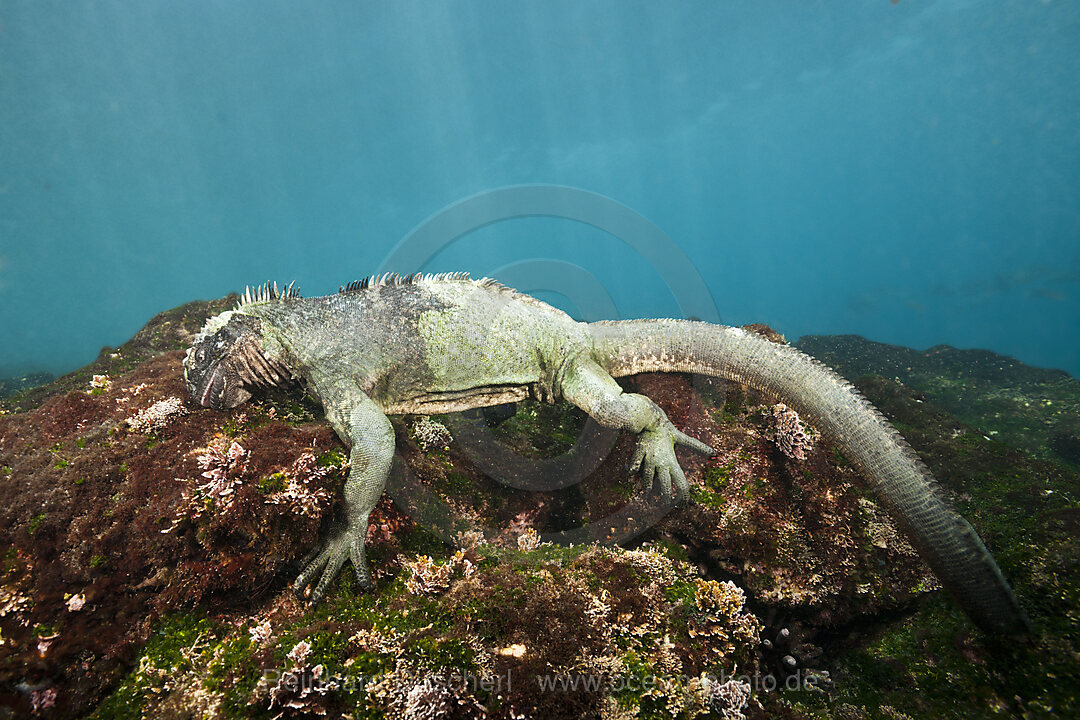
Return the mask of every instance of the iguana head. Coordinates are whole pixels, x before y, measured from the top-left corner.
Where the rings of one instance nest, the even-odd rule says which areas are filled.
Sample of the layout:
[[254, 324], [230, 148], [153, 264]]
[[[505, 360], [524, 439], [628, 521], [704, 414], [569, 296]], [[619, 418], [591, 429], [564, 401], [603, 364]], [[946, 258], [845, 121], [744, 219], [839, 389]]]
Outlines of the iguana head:
[[283, 361], [283, 352], [277, 343], [269, 341], [264, 335], [260, 319], [244, 310], [260, 304], [301, 298], [292, 284], [279, 291], [276, 284], [267, 283], [260, 287], [246, 289], [236, 309], [222, 313], [209, 319], [195, 339], [184, 361], [185, 380], [191, 397], [204, 406], [220, 410], [235, 407], [250, 398], [254, 389], [287, 386], [295, 382], [294, 376]]
[[257, 319], [240, 315], [230, 311], [210, 319], [189, 350], [184, 362], [185, 378], [189, 392], [194, 400], [203, 406], [219, 409], [232, 408], [244, 402], [252, 396], [248, 386], [253, 385], [249, 364], [243, 361], [260, 345]]

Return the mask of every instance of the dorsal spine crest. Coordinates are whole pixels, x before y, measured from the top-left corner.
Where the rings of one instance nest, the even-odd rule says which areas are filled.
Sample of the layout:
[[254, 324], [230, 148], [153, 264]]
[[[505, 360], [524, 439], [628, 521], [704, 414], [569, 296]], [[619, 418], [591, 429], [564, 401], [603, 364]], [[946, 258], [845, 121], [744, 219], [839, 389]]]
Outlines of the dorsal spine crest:
[[249, 286], [245, 287], [245, 291], [238, 302], [237, 309], [250, 305], [278, 300], [300, 298], [300, 293], [293, 282], [279, 290], [276, 282], [267, 281], [264, 285], [258, 286], [253, 289]]
[[486, 286], [499, 288], [503, 287], [494, 279], [486, 277], [475, 281], [471, 279], [468, 272], [422, 273], [419, 272], [407, 275], [401, 275], [397, 273], [384, 273], [380, 275], [371, 275], [361, 280], [353, 281], [339, 288], [339, 294], [344, 294], [357, 292], [372, 288], [428, 283], [449, 282], [472, 282], [480, 286]]

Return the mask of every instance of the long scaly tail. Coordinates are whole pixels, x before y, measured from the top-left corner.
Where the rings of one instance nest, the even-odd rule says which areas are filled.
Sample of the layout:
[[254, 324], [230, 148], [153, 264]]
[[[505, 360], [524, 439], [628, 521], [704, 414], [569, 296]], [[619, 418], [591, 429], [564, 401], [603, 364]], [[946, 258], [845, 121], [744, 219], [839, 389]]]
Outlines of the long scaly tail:
[[852, 462], [943, 584], [976, 625], [988, 632], [1017, 635], [1030, 632], [1029, 621], [993, 558], [971, 525], [941, 499], [935, 478], [905, 440], [860, 392], [825, 365], [792, 347], [775, 343], [742, 329], [682, 320], [632, 320], [591, 323], [594, 359], [614, 377], [644, 372], [687, 372], [725, 378], [757, 389], [788, 405], [812, 422]]

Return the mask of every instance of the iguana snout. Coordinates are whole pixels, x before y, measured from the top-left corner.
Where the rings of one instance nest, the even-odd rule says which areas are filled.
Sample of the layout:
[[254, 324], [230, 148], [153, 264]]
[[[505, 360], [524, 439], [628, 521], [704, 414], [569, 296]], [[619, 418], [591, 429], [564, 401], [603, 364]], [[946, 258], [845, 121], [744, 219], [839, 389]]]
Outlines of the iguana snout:
[[244, 402], [251, 397], [251, 393], [245, 389], [241, 378], [227, 354], [218, 353], [211, 337], [189, 355], [191, 360], [185, 364], [185, 377], [189, 393], [200, 405], [220, 410], [234, 407]]

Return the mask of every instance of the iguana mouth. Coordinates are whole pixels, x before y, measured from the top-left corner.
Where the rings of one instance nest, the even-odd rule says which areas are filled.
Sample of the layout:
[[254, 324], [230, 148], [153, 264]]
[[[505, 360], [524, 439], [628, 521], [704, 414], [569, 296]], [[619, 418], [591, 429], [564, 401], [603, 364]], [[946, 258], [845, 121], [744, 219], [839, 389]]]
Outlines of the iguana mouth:
[[[205, 386], [202, 394], [200, 398], [200, 404], [205, 407], [212, 407], [212, 398], [215, 388], [219, 388], [224, 389], [224, 380], [221, 362], [217, 362], [214, 366], [210, 376], [205, 382]], [[221, 391], [220, 395], [225, 394]]]

